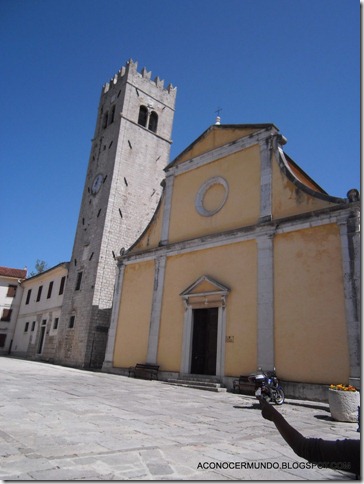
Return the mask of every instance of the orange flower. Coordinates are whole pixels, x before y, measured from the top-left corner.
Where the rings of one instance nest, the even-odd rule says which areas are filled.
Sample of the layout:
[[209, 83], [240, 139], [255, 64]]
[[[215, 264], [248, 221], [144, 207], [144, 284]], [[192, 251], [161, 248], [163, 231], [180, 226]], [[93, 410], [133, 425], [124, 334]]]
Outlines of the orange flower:
[[336, 384], [337, 385], [331, 384], [330, 387], [330, 389], [334, 390], [343, 391], [347, 391], [356, 392], [357, 390], [354, 386], [350, 385]]

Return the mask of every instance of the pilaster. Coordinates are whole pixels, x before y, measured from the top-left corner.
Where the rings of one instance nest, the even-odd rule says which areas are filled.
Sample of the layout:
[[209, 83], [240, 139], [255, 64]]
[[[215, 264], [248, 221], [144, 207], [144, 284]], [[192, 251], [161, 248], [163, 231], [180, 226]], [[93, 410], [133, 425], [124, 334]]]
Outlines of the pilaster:
[[345, 307], [349, 354], [350, 368], [350, 372], [349, 383], [360, 388], [360, 364], [361, 360], [360, 351], [360, 252], [360, 237], [357, 216], [354, 212], [348, 216], [342, 217], [338, 222], [340, 231], [342, 255]]
[[165, 189], [165, 198], [163, 216], [162, 227], [162, 231], [160, 244], [165, 246], [168, 242], [169, 236], [169, 230], [171, 210], [172, 199], [173, 187], [174, 175], [175, 174], [171, 173], [166, 175], [166, 179], [165, 180], [166, 184]]
[[157, 358], [159, 334], [162, 303], [164, 284], [164, 280], [166, 261], [166, 257], [163, 256], [156, 259], [155, 264], [154, 286], [153, 293], [151, 317], [148, 342], [147, 362], [151, 364], [157, 364]]
[[271, 138], [266, 138], [260, 141], [261, 174], [260, 199], [260, 222], [270, 221], [272, 217], [272, 174], [271, 151]]
[[225, 351], [226, 341], [225, 343], [226, 335], [226, 311], [225, 304], [221, 304], [218, 309], [218, 336], [217, 343], [216, 366], [216, 375], [222, 379], [225, 375]]
[[116, 333], [118, 321], [118, 317], [120, 305], [123, 280], [125, 267], [123, 264], [118, 264], [118, 271], [117, 276], [115, 281], [113, 302], [114, 302], [112, 309], [111, 316], [110, 324], [108, 332], [108, 337], [104, 361], [102, 369], [105, 370], [109, 369], [113, 367], [113, 356], [115, 343]]
[[190, 371], [190, 366], [192, 346], [192, 326], [193, 322], [192, 321], [193, 315], [192, 306], [186, 303], [185, 304], [185, 309], [183, 331], [183, 337], [182, 354], [180, 372], [182, 374], [188, 374]]
[[274, 310], [273, 267], [273, 234], [262, 235], [257, 238], [258, 252], [258, 312], [257, 357], [257, 366], [265, 370], [273, 370], [274, 366]]

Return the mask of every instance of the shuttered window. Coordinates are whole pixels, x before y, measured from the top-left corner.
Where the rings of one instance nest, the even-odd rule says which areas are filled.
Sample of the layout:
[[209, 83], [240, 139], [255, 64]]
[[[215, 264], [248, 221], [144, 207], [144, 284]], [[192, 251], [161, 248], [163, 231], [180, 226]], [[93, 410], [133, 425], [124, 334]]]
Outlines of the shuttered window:
[[47, 299], [51, 298], [52, 291], [53, 287], [53, 282], [52, 280], [49, 284], [48, 290]]
[[64, 275], [61, 280], [59, 292], [59, 295], [62, 295], [64, 291], [65, 281], [66, 277]]
[[1, 321], [4, 321], [9, 322], [11, 318], [12, 310], [13, 309], [3, 309], [2, 318], [1, 316]]
[[7, 297], [15, 297], [16, 293], [17, 286], [15, 285], [10, 285], [8, 286]]
[[41, 298], [42, 290], [43, 286], [40, 286], [38, 290], [37, 298], [36, 301], [39, 302]]

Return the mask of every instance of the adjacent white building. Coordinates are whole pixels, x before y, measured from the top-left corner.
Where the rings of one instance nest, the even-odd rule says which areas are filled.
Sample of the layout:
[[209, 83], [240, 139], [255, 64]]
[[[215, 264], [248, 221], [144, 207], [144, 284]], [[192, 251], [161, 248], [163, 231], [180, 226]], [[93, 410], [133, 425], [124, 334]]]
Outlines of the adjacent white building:
[[23, 290], [20, 283], [26, 278], [27, 273], [27, 269], [20, 269], [4, 267], [0, 267], [0, 354], [8, 354], [11, 350], [21, 299]]
[[63, 262], [53, 267], [22, 282], [22, 297], [20, 305], [11, 353], [13, 355], [26, 357], [34, 359], [41, 359], [45, 361], [53, 361], [59, 322], [65, 287], [67, 279], [69, 262]]

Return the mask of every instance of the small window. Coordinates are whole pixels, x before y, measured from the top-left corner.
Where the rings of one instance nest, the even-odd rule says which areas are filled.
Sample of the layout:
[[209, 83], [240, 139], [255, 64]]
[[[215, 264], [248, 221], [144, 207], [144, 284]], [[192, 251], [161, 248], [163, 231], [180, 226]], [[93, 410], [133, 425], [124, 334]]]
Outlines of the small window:
[[107, 127], [108, 119], [108, 113], [107, 111], [104, 115], [103, 120], [102, 128], [105, 129]]
[[25, 333], [28, 332], [29, 328], [29, 322], [26, 322], [25, 324], [24, 331]]
[[10, 322], [11, 319], [12, 309], [3, 309], [3, 313], [1, 319], [1, 321]]
[[31, 331], [34, 332], [36, 323], [36, 321], [33, 321], [32, 324]]
[[142, 126], [146, 127], [147, 123], [148, 114], [148, 110], [146, 106], [141, 106], [139, 111], [138, 124]]
[[29, 304], [30, 299], [32, 290], [30, 288], [27, 293], [26, 302], [25, 304]]
[[150, 115], [148, 129], [151, 131], [155, 133], [157, 130], [158, 120], [158, 116], [156, 112], [154, 111], [152, 111]]
[[0, 348], [3, 348], [5, 345], [6, 338], [6, 334], [0, 334]]
[[54, 330], [58, 329], [59, 318], [57, 318], [59, 317], [55, 318], [53, 324], [53, 328]]
[[39, 302], [41, 298], [42, 290], [43, 286], [41, 286], [38, 288], [38, 292], [36, 301]]
[[83, 272], [79, 272], [77, 275], [77, 278], [75, 290], [80, 290], [81, 286], [81, 284]]
[[114, 105], [111, 111], [110, 116], [109, 124], [113, 123], [114, 122], [115, 114], [115, 108], [116, 106]]
[[73, 328], [75, 323], [75, 317], [73, 314], [70, 318], [69, 323], [69, 328]]
[[67, 277], [63, 276], [60, 283], [59, 295], [62, 295], [64, 291], [65, 281], [66, 278]]
[[10, 285], [8, 286], [7, 297], [13, 297], [11, 298], [15, 297], [16, 293], [17, 287], [16, 285]]
[[51, 298], [52, 291], [53, 287], [53, 282], [52, 280], [49, 284], [48, 290], [47, 299]]

